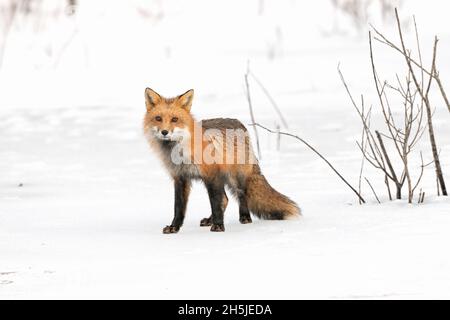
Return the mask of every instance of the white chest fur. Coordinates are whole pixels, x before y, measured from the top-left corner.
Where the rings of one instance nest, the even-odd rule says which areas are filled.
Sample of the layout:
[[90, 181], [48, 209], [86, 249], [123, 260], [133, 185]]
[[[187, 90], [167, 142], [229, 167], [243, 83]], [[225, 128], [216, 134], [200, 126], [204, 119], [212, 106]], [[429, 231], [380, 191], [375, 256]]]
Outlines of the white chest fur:
[[190, 159], [185, 159], [179, 158], [178, 151], [173, 151], [177, 146], [175, 143], [170, 145], [161, 145], [161, 152], [164, 164], [171, 174], [173, 176], [183, 176], [189, 178], [196, 179], [201, 177], [199, 170], [197, 165], [191, 163]]

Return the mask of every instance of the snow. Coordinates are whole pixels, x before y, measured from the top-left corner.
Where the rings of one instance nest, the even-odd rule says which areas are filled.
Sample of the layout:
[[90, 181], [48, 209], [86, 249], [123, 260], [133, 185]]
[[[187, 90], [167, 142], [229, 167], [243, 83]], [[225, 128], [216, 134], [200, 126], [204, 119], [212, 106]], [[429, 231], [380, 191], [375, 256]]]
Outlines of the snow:
[[[10, 35], [0, 79], [0, 299], [36, 298], [281, 299], [389, 299], [450, 298], [450, 255], [447, 247], [450, 240], [450, 199], [436, 196], [433, 166], [427, 167], [421, 186], [426, 193], [425, 204], [407, 204], [406, 200], [388, 202], [381, 177], [366, 164], [365, 176], [370, 178], [383, 203], [378, 205], [366, 184], [362, 189], [368, 203], [360, 206], [356, 198], [318, 157], [293, 138], [282, 137], [280, 153], [276, 150], [276, 137], [260, 130], [263, 172], [274, 187], [299, 203], [305, 216], [296, 221], [259, 221], [246, 225], [239, 224], [236, 201], [231, 201], [225, 214], [225, 233], [213, 233], [199, 226], [200, 219], [210, 215], [209, 200], [202, 184], [195, 184], [190, 200], [185, 224], [177, 235], [163, 235], [162, 228], [172, 220], [173, 192], [171, 180], [145, 142], [141, 127], [144, 111], [143, 91], [147, 85], [164, 95], [177, 95], [192, 87], [196, 90], [192, 112], [199, 118], [234, 117], [250, 124], [243, 79], [247, 64], [273, 95], [289, 122], [289, 131], [300, 135], [320, 150], [353, 185], [357, 186], [361, 157], [354, 141], [360, 138], [360, 124], [335, 70], [339, 62], [355, 98], [364, 93], [367, 101], [375, 104], [365, 33], [345, 36], [324, 36], [322, 31], [330, 29], [328, 22], [335, 14], [328, 2], [308, 3], [308, 10], [299, 2], [266, 3], [264, 14], [258, 15], [258, 1], [241, 2], [180, 1], [154, 2], [150, 12], [162, 12], [162, 18], [151, 23], [136, 15], [136, 7], [144, 6], [142, 1], [87, 4], [81, 1], [77, 21], [53, 21], [36, 37], [25, 22]], [[410, 1], [401, 14], [416, 13], [424, 47], [428, 49], [435, 32], [441, 38], [439, 67], [444, 84], [448, 83], [450, 40], [445, 17], [447, 3], [435, 1], [433, 8], [418, 1]], [[445, 178], [450, 184], [450, 115], [436, 94], [435, 126]], [[278, 118], [263, 94], [253, 81], [251, 87], [258, 122], [274, 128]], [[395, 55], [377, 44], [376, 55], [380, 71], [388, 79], [405, 70]], [[49, 40], [55, 53], [66, 42], [70, 30], [78, 30], [73, 42], [59, 59], [44, 55]], [[392, 26], [376, 21], [379, 27], [396, 40]], [[427, 135], [418, 148], [430, 159]], [[275, 57], [270, 59], [270, 49], [275, 46]], [[411, 165], [419, 166], [417, 154]], [[282, 31], [281, 41], [277, 34], [277, 27]], [[382, 124], [375, 116], [374, 124]]]

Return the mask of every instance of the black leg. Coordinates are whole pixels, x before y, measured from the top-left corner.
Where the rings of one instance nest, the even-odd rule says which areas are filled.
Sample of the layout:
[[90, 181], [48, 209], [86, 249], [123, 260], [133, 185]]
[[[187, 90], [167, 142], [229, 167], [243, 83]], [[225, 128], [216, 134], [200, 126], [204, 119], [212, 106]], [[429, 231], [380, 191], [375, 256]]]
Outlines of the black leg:
[[203, 218], [200, 222], [200, 225], [201, 227], [210, 226], [212, 225], [212, 214], [211, 216], [207, 218]]
[[206, 182], [205, 184], [209, 195], [212, 213], [211, 218], [211, 231], [215, 231], [219, 232], [221, 231], [225, 231], [224, 226], [224, 212], [228, 203], [228, 199], [225, 192], [224, 188], [224, 184], [217, 181], [212, 182]]
[[167, 226], [163, 229], [163, 233], [174, 233], [178, 232], [184, 221], [186, 209], [187, 204], [191, 186], [191, 181], [188, 179], [178, 177], [174, 179], [175, 197], [174, 217], [171, 225]]
[[239, 209], [239, 219], [240, 223], [245, 224], [252, 223], [252, 221], [249, 210], [247, 204], [246, 197], [244, 192], [240, 192], [238, 193]]
[[[212, 215], [209, 216], [209, 217], [201, 219], [200, 224], [201, 227], [212, 226], [213, 222], [212, 221]], [[223, 201], [222, 199], [224, 205], [222, 206], [224, 207], [223, 211], [225, 211], [226, 208], [228, 203], [228, 198], [224, 190], [223, 199]]]
[[246, 198], [246, 181], [245, 177], [239, 176], [237, 180], [237, 188], [236, 192], [239, 204], [239, 219], [240, 223], [245, 224], [252, 223], [252, 221]]

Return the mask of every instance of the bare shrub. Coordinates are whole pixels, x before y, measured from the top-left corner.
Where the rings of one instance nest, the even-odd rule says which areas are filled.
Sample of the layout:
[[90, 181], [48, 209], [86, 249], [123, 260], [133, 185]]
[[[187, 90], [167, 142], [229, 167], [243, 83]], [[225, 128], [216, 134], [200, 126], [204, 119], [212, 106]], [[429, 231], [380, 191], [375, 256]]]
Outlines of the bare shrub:
[[[378, 31], [374, 29], [377, 35], [376, 40], [388, 45], [404, 55], [407, 67], [407, 73], [403, 76], [396, 75], [396, 83], [392, 84], [381, 80], [377, 71], [374, 55], [371, 32], [369, 32], [369, 42], [371, 66], [374, 84], [377, 95], [379, 109], [384, 121], [385, 127], [384, 131], [371, 129], [372, 108], [366, 111], [363, 98], [361, 98], [361, 105], [358, 105], [352, 95], [341, 71], [338, 66], [338, 71], [342, 82], [362, 123], [362, 137], [361, 142], [356, 142], [363, 155], [360, 176], [360, 186], [364, 160], [380, 171], [385, 181], [389, 198], [392, 199], [390, 183], [395, 186], [395, 199], [402, 199], [402, 186], [407, 185], [408, 202], [412, 203], [416, 191], [421, 181], [426, 166], [434, 163], [436, 168], [436, 175], [443, 195], [447, 195], [438, 154], [432, 119], [433, 114], [429, 98], [432, 81], [440, 82], [439, 76], [436, 72], [436, 57], [437, 39], [435, 39], [433, 50], [433, 59], [429, 73], [423, 66], [416, 23], [414, 23], [419, 59], [417, 63], [411, 57], [411, 51], [406, 48], [403, 38], [400, 20], [395, 9], [398, 30], [401, 42], [401, 48], [397, 47]], [[421, 164], [418, 172], [411, 171], [410, 159], [417, 144], [423, 135], [428, 129], [433, 157], [433, 161], [427, 164], [424, 163], [422, 152], [419, 152]], [[395, 111], [399, 111], [398, 107], [392, 104], [393, 97], [401, 100], [401, 119], [394, 117]], [[418, 203], [422, 203], [425, 193], [420, 190]], [[400, 163], [400, 169], [396, 169], [396, 163]], [[367, 180], [378, 201], [375, 191]], [[441, 95], [445, 97], [445, 92]]]
[[[407, 48], [404, 39], [400, 20], [397, 9], [395, 9], [395, 14], [400, 41], [400, 47], [395, 44], [374, 28], [373, 29], [380, 38], [375, 38], [382, 43], [387, 45], [403, 55], [405, 59], [408, 69], [416, 89], [420, 96], [422, 102], [425, 106], [427, 117], [428, 131], [433, 158], [435, 166], [436, 176], [438, 183], [438, 195], [439, 193], [439, 187], [444, 196], [448, 196], [441, 165], [434, 130], [432, 118], [433, 114], [429, 97], [430, 89], [433, 81], [435, 81], [439, 88], [442, 97], [449, 111], [450, 111], [450, 105], [447, 96], [436, 68], [436, 59], [438, 39], [435, 37], [434, 42], [431, 67], [428, 72], [423, 66], [421, 50], [417, 28], [417, 25], [414, 17], [414, 23], [417, 49], [419, 58], [418, 61], [412, 58], [411, 55], [412, 50]], [[426, 73], [429, 78], [427, 86], [424, 86], [424, 73]]]

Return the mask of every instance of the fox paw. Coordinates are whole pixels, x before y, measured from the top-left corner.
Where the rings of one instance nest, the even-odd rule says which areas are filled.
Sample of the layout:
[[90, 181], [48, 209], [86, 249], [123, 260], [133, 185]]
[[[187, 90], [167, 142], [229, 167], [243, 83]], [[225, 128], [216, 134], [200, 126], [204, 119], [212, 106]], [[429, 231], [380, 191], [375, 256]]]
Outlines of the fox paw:
[[167, 226], [163, 228], [163, 233], [166, 234], [177, 233], [179, 231], [180, 227], [169, 225], [171, 226]]
[[224, 232], [225, 230], [224, 225], [222, 224], [212, 224], [211, 227], [210, 231], [215, 232]]
[[243, 216], [245, 217], [240, 217], [239, 221], [240, 221], [241, 224], [247, 224], [252, 223], [252, 220], [250, 216]]
[[212, 224], [211, 218], [203, 218], [200, 222], [200, 226], [203, 227], [207, 226], [211, 226]]

